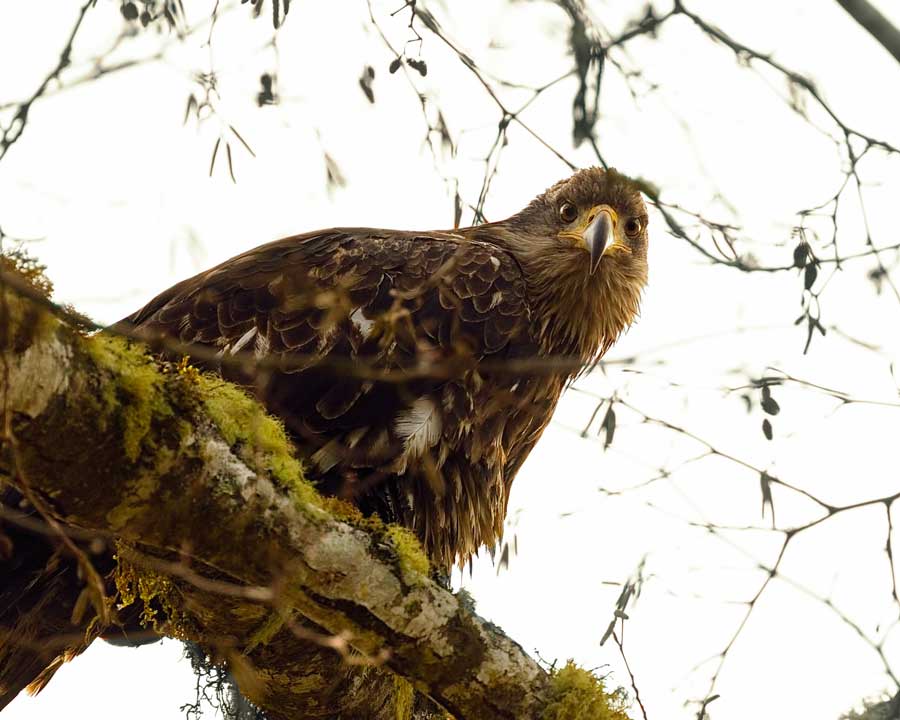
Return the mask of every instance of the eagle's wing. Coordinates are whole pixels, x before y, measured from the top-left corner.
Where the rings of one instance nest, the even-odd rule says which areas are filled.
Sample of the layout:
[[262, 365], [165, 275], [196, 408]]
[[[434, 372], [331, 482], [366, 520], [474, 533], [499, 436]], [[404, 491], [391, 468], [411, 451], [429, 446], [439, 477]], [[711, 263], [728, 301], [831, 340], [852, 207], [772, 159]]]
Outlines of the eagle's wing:
[[[124, 321], [149, 340], [172, 340], [191, 346], [196, 361], [239, 383], [263, 383], [256, 389], [272, 413], [280, 416], [312, 462], [311, 471], [334, 491], [350, 496], [363, 507], [416, 528], [437, 561], [450, 563], [458, 552], [463, 558], [500, 535], [511, 474], [505, 472], [508, 459], [515, 471], [545, 425], [560, 390], [538, 391], [544, 378], [480, 369], [477, 362], [533, 355], [525, 278], [513, 257], [497, 246], [449, 233], [403, 233], [363, 229], [341, 229], [289, 238], [256, 248], [170, 288]], [[266, 366], [251, 373], [241, 358], [260, 358]]]

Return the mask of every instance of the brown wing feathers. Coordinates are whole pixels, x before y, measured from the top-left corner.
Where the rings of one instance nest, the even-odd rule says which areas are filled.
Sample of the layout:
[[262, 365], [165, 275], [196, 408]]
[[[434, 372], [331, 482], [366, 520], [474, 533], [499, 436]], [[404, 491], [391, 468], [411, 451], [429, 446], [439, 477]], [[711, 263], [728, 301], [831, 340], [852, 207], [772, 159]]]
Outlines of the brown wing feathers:
[[[280, 363], [257, 390], [271, 411], [281, 417], [311, 462], [310, 470], [328, 491], [344, 494], [364, 508], [415, 528], [438, 566], [447, 568], [458, 554], [464, 560], [483, 543], [493, 544], [501, 532], [508, 488], [504, 464], [521, 440], [504, 432], [504, 427], [530, 426], [534, 419], [516, 421], [516, 413], [534, 414], [525, 394], [508, 391], [516, 379], [503, 373], [494, 377], [471, 368], [450, 378], [446, 373], [400, 381], [348, 375], [347, 360], [375, 370], [396, 371], [461, 357], [474, 361], [533, 352], [524, 277], [515, 261], [500, 248], [442, 232], [427, 235], [352, 229], [289, 238], [257, 248], [176, 286], [127, 319], [145, 338], [173, 338], [225, 354], [251, 353]], [[238, 382], [250, 382], [250, 375], [230, 363], [218, 365], [199, 354], [201, 363]]]

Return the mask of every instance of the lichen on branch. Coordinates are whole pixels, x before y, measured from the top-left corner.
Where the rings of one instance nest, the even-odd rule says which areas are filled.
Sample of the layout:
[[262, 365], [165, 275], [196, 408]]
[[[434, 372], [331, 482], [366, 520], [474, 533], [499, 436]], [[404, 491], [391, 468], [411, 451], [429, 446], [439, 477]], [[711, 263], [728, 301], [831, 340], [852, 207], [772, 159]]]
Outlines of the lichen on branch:
[[[315, 703], [339, 703], [344, 717], [441, 717], [427, 709], [435, 702], [459, 720], [588, 720], [618, 719], [619, 696], [568, 667], [549, 675], [514, 642], [472, 612], [468, 605], [430, 579], [428, 562], [415, 537], [406, 529], [365, 517], [346, 502], [321, 496], [307, 480], [285, 430], [244, 391], [183, 364], [162, 364], [127, 339], [103, 335], [87, 336], [4, 287], [5, 315], [0, 360], [4, 368], [1, 398], [15, 438], [16, 453], [0, 453], [0, 478], [39, 496], [57, 522], [103, 539], [116, 550], [110, 599], [121, 610], [140, 605], [143, 623], [152, 630], [197, 641], [228, 659], [245, 693], [274, 718], [306, 714]], [[366, 714], [374, 701], [390, 715]]]

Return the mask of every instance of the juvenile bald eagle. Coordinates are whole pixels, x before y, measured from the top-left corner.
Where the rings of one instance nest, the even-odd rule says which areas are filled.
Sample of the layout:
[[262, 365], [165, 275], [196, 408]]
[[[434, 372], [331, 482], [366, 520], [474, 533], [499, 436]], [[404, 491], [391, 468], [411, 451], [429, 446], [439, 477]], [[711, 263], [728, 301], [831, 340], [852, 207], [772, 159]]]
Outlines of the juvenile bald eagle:
[[[512, 480], [543, 431], [566, 382], [601, 357], [635, 318], [647, 274], [647, 211], [635, 184], [615, 171], [590, 168], [556, 184], [506, 221], [449, 231], [419, 232], [342, 228], [289, 237], [249, 251], [170, 288], [115, 327], [147, 340], [175, 358], [187, 352], [196, 363], [248, 387], [285, 423], [307, 461], [307, 472], [325, 491], [349, 498], [362, 509], [415, 529], [438, 572], [446, 574], [454, 561], [464, 562], [483, 545], [492, 546], [501, 534]], [[12, 526], [7, 530], [17, 550], [12, 559], [0, 557], [0, 569], [15, 581], [0, 585], [0, 628], [23, 633], [36, 645], [0, 644], [0, 710], [29, 682], [36, 691], [46, 683], [62, 660], [82, 650], [78, 645], [54, 660], [55, 651], [41, 650], [37, 639], [71, 631], [71, 614], [83, 585], [74, 561], [61, 561], [42, 535]], [[0, 493], [0, 502], [17, 507], [21, 499], [11, 487]], [[354, 682], [344, 669], [334, 670], [347, 684]]]
[[349, 498], [363, 509], [416, 530], [436, 568], [445, 570], [500, 538], [512, 480], [548, 423], [566, 381], [602, 355], [635, 318], [647, 276], [647, 211], [635, 184], [617, 171], [589, 168], [559, 182], [507, 220], [450, 231], [417, 232], [341, 227], [290, 237], [255, 248], [170, 288], [118, 325], [163, 348], [193, 351], [196, 363], [218, 371], [229, 380], [253, 386], [270, 411], [282, 419], [308, 461], [308, 473], [327, 491]]

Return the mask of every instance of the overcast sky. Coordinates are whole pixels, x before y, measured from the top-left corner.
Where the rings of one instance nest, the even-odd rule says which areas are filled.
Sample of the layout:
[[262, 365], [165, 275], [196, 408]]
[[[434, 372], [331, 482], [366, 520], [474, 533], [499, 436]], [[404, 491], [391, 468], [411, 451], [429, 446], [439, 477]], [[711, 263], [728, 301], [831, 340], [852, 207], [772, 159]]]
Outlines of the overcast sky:
[[[697, 251], [666, 233], [658, 213], [651, 216], [651, 277], [640, 320], [609, 354], [606, 368], [577, 382], [515, 482], [508, 521], [519, 551], [499, 575], [486, 556], [461, 580], [476, 597], [479, 611], [544, 660], [572, 658], [629, 685], [615, 645], [599, 646], [621, 586], [646, 557], [644, 589], [625, 627], [625, 648], [651, 720], [694, 717], [717, 661], [738, 625], [781, 543], [761, 514], [759, 468], [839, 506], [898, 490], [898, 378], [890, 367], [900, 356], [900, 302], [886, 285], [879, 294], [867, 277], [875, 262], [868, 257], [820, 270], [822, 324], [842, 330], [814, 337], [806, 355], [804, 327], [795, 327], [803, 284], [797, 272], [748, 274], [709, 264]], [[295, 4], [278, 36], [278, 56], [267, 46], [272, 23], [249, 20], [246, 7], [222, 15], [206, 48], [207, 28], [181, 43], [149, 33], [124, 41], [113, 58], [145, 57], [168, 44], [164, 58], [40, 100], [33, 106], [25, 134], [0, 165], [0, 226], [11, 236], [40, 239], [27, 247], [47, 264], [59, 298], [102, 321], [118, 320], [170, 284], [250, 247], [289, 234], [335, 225], [425, 229], [453, 226], [453, 193], [445, 178], [459, 178], [462, 200], [475, 205], [500, 116], [496, 105], [454, 54], [423, 29], [427, 77], [411, 76], [434, 121], [439, 106], [459, 149], [454, 158], [429, 151], [419, 99], [402, 72], [388, 75], [390, 55], [370, 25], [365, 2], [310, 0]], [[613, 57], [641, 75], [631, 87], [610, 67], [603, 85], [598, 141], [609, 163], [661, 186], [664, 200], [740, 227], [741, 247], [766, 264], [791, 264], [797, 210], [825, 202], [841, 186], [844, 159], [835, 144], [836, 126], [808, 99], [809, 123], [790, 108], [783, 76], [739, 68], [732, 53], [680, 18]], [[885, 546], [885, 509], [867, 508], [838, 516], [792, 541], [779, 577], [769, 585], [724, 663], [709, 714], [717, 720], [832, 718], [891, 687], [880, 658], [836, 612], [856, 623], [900, 672], [900, 645]], [[900, 146], [900, 66], [831, 0], [693, 1], [687, 6], [736, 38], [813, 79], [842, 121], [862, 132]], [[94, 718], [176, 718], [193, 696], [194, 678], [176, 642], [146, 648], [116, 649], [99, 642], [61, 671], [37, 699], [17, 698], [3, 720], [47, 718], [90, 708]], [[454, 42], [494, 75], [519, 83], [546, 83], [569, 69], [566, 17], [549, 3], [457, 0], [429, 4]], [[0, 103], [30, 96], [57, 58], [80, 4], [0, 2]], [[508, 216], [569, 171], [554, 154], [513, 124], [484, 211], [490, 220]], [[896, 244], [900, 159], [872, 152], [860, 164], [869, 227], [876, 246]], [[596, 163], [590, 149], [571, 146], [572, 79], [540, 95], [521, 118], [578, 166]], [[762, 436], [758, 392], [750, 414], [735, 387], [771, 368], [884, 405], [842, 403], [798, 384], [773, 390], [780, 407], [771, 443]], [[122, 28], [117, 2], [98, 0], [73, 50], [75, 78]], [[219, 81], [215, 117], [182, 125], [187, 94], [200, 92], [193, 73], [213, 69]], [[866, 252], [865, 228], [856, 190], [846, 192], [839, 216], [841, 254]], [[580, 436], [598, 401], [614, 393], [638, 412], [618, 405], [615, 441], [605, 451], [596, 419], [587, 438]], [[785, 528], [817, 517], [815, 504], [775, 489], [776, 521]], [[630, 2], [588, 0], [593, 18], [616, 35], [637, 6]], [[408, 15], [389, 16], [402, 2], [377, 0], [375, 16], [397, 48], [408, 38]], [[260, 74], [277, 70], [281, 104], [260, 110], [254, 103]], [[684, 428], [741, 462], [705, 455], [706, 446], [643, 419], [641, 413]], [[210, 155], [220, 133], [231, 139], [236, 184], [221, 152], [209, 178]], [[376, 69], [373, 106], [356, 84], [367, 63]], [[347, 186], [327, 188], [323, 152], [339, 166]], [[761, 528], [713, 534], [695, 525], [708, 523]], [[502, 100], [517, 109], [529, 93], [501, 87]], [[875, 5], [900, 25], [900, 8], [884, 0]], [[195, 2], [193, 21], [208, 15], [213, 2]], [[254, 149], [252, 158], [227, 128], [233, 125]], [[829, 219], [815, 218], [810, 225], [828, 239]]]

